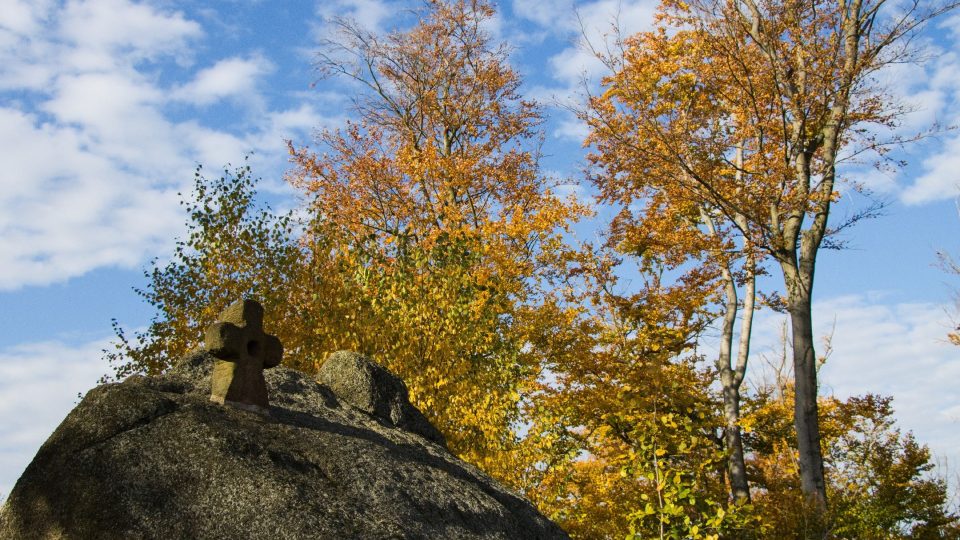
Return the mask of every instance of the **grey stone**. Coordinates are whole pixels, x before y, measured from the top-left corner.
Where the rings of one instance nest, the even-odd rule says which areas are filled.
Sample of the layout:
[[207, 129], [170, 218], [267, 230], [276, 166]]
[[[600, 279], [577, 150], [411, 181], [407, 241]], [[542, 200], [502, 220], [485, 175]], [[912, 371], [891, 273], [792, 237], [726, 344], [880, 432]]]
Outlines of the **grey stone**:
[[217, 322], [207, 327], [205, 334], [205, 347], [217, 359], [213, 368], [210, 400], [220, 404], [227, 403], [261, 412], [265, 411], [269, 404], [268, 394], [262, 370], [280, 365], [283, 351], [281, 342], [278, 338], [263, 331], [263, 308], [257, 301], [246, 299], [234, 302], [219, 315]]
[[338, 397], [357, 408], [382, 420], [389, 424], [418, 434], [441, 445], [446, 445], [443, 435], [428, 421], [422, 413], [409, 402], [408, 390], [403, 381], [368, 357], [358, 353], [349, 351], [339, 351], [332, 354], [321, 367], [317, 375], [317, 381], [330, 388]]
[[392, 425], [346, 402], [307, 375], [281, 366], [265, 372], [265, 383], [272, 397], [269, 416], [220, 405], [209, 402], [209, 379], [215, 359], [209, 352], [200, 351], [188, 357], [168, 373], [158, 377], [131, 377], [122, 383], [103, 385], [91, 390], [46, 441], [14, 487], [0, 513], [0, 538], [35, 539], [159, 539], [182, 538], [219, 539], [544, 539], [567, 538], [563, 531], [536, 511], [531, 504], [421, 435]]

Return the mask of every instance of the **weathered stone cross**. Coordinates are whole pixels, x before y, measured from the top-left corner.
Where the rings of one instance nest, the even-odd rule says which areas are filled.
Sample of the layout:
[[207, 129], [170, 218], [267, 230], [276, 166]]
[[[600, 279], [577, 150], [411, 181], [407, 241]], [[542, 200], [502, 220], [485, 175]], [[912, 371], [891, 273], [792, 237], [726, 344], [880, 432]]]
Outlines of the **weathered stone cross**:
[[282, 359], [282, 344], [278, 338], [263, 331], [263, 307], [255, 300], [238, 300], [223, 311], [216, 322], [207, 327], [205, 334], [205, 347], [216, 359], [212, 374], [212, 386], [210, 400], [221, 404], [226, 402], [248, 409], [265, 412], [269, 404], [263, 369], [275, 367]]

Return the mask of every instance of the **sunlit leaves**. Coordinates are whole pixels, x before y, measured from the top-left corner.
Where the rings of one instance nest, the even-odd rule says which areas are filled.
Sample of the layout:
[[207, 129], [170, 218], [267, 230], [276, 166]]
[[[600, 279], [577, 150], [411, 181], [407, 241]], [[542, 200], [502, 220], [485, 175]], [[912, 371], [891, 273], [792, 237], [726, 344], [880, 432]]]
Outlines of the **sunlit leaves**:
[[318, 258], [329, 256], [351, 280], [350, 293], [359, 306], [355, 315], [364, 321], [351, 329], [358, 336], [351, 346], [376, 357], [407, 381], [413, 402], [422, 408], [444, 434], [455, 453], [516, 486], [520, 473], [517, 427], [522, 423], [522, 396], [532, 392], [542, 365], [541, 351], [530, 346], [531, 340], [549, 339], [550, 328], [557, 324], [550, 292], [543, 287], [562, 244], [559, 234], [586, 210], [579, 203], [561, 200], [550, 192], [551, 183], [538, 169], [540, 110], [519, 95], [520, 77], [509, 67], [506, 48], [491, 42], [483, 23], [494, 15], [493, 7], [482, 1], [429, 2], [414, 27], [382, 36], [370, 34], [352, 21], [338, 20], [339, 35], [324, 44], [318, 66], [323, 74], [346, 76], [367, 90], [358, 98], [359, 122], [319, 135], [320, 154], [290, 145], [294, 166], [288, 179], [305, 193], [323, 240], [327, 229], [335, 231], [334, 243], [313, 244], [314, 231], [308, 230], [304, 245]]
[[766, 523], [786, 536], [802, 538], [821, 520], [836, 538], [956, 538], [960, 531], [960, 517], [950, 507], [946, 483], [943, 478], [934, 475], [930, 452], [908, 433], [904, 434], [894, 426], [892, 400], [888, 397], [869, 395], [841, 400], [830, 397], [821, 398], [823, 446], [831, 507], [827, 515], [819, 515], [799, 493], [796, 449], [791, 437], [792, 385], [786, 384], [779, 390], [764, 388], [748, 405], [747, 421], [754, 426], [746, 438], [752, 457], [750, 464], [758, 490], [754, 501]]

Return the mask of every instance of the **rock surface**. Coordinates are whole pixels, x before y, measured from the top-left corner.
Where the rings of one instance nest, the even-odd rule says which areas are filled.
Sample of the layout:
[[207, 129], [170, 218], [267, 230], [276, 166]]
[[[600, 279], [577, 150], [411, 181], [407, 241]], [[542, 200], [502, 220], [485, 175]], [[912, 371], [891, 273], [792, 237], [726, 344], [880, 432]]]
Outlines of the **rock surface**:
[[523, 500], [419, 433], [416, 420], [384, 420], [381, 409], [361, 410], [305, 374], [279, 366], [265, 374], [271, 400], [269, 415], [209, 402], [211, 355], [198, 352], [162, 377], [137, 377], [91, 390], [43, 445], [10, 494], [0, 514], [0, 538], [63, 538], [358, 539], [544, 539], [567, 538], [566, 534]]
[[402, 380], [366, 356], [350, 351], [338, 351], [330, 356], [321, 367], [317, 375], [317, 380], [329, 388], [344, 401], [399, 428], [419, 434], [441, 445], [446, 446], [444, 437], [426, 418], [423, 414], [409, 402], [408, 390]]

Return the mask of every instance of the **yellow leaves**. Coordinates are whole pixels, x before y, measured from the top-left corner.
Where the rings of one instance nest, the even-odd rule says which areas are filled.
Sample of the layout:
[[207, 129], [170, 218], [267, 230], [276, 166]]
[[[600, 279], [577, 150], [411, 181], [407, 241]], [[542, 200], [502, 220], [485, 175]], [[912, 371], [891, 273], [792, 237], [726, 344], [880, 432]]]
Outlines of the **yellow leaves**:
[[[569, 467], [557, 466], [555, 473], [543, 479], [553, 489], [561, 489], [555, 498], [540, 499], [551, 514], [560, 515], [562, 525], [575, 537], [609, 537], [622, 534], [632, 538], [658, 537], [661, 525], [671, 538], [702, 537], [720, 530], [705, 524], [726, 499], [725, 487], [712, 480], [723, 457], [713, 442], [701, 441], [703, 431], [712, 431], [713, 419], [703, 392], [706, 381], [697, 378], [695, 372], [675, 363], [670, 350], [651, 351], [650, 342], [660, 343], [654, 316], [649, 327], [625, 326], [621, 335], [614, 324], [597, 324], [590, 352], [572, 358], [564, 366], [573, 382], [556, 393], [552, 406], [568, 415], [569, 422], [585, 425], [575, 431], [577, 443]], [[637, 361], [626, 363], [621, 359], [638, 357]]]
[[[567, 322], [564, 314], [540, 305], [537, 279], [565, 248], [560, 232], [587, 210], [573, 201], [561, 201], [549, 192], [550, 183], [537, 168], [539, 108], [519, 98], [519, 80], [501, 49], [491, 45], [480, 23], [493, 14], [493, 6], [483, 2], [431, 2], [417, 26], [360, 44], [346, 36], [343, 45], [367, 61], [374, 71], [358, 82], [369, 87], [360, 121], [319, 136], [324, 155], [290, 147], [295, 170], [287, 177], [310, 197], [312, 210], [323, 226], [309, 232], [307, 244], [316, 259], [330, 260], [340, 282], [320, 296], [350, 299], [340, 310], [324, 312], [322, 298], [306, 310], [323, 314], [325, 339], [348, 334], [362, 351], [370, 353], [407, 381], [412, 399], [446, 435], [453, 451], [509, 484], [518, 485], [526, 467], [518, 465], [510, 452], [519, 452], [513, 428], [522, 416], [521, 393], [537, 386], [539, 352], [527, 350], [529, 337]], [[327, 63], [328, 73], [338, 72], [336, 64]]]

